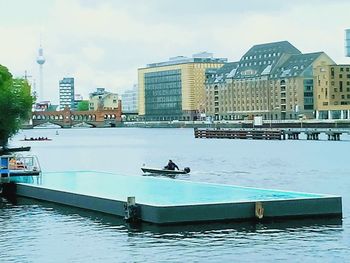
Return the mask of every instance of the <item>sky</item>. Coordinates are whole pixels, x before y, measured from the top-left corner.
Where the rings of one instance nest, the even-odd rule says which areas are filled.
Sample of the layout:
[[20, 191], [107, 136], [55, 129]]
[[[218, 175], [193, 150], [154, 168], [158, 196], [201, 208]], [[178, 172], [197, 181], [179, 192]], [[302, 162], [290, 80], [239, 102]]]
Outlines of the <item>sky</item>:
[[87, 99], [89, 94], [98, 87], [102, 87], [111, 92], [121, 93], [137, 84], [137, 69], [151, 63], [165, 61], [172, 57], [180, 55], [191, 57], [195, 53], [205, 51], [214, 53], [214, 57], [223, 57], [236, 62], [252, 45], [287, 40], [303, 53], [323, 51], [339, 64], [344, 63], [350, 64], [350, 59], [344, 56], [344, 30], [350, 27], [350, 0], [295, 0], [291, 1], [273, 0], [215, 0], [122, 0], [0, 0], [0, 64], [6, 66], [15, 77], [23, 77], [26, 71], [30, 81], [39, 92], [39, 67], [35, 62], [41, 42], [45, 58], [43, 83], [44, 87], [43, 98], [57, 104], [59, 99], [58, 82], [64, 77], [75, 77], [75, 92]]

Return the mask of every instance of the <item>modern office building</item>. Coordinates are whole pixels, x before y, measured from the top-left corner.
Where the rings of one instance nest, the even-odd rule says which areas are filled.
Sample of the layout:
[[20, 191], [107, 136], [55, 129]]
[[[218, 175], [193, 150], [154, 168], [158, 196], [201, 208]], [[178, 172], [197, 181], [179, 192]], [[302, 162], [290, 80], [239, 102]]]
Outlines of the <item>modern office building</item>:
[[316, 105], [315, 103], [316, 117], [318, 119], [350, 119], [350, 65], [321, 65], [315, 68], [315, 97]]
[[296, 48], [287, 41], [255, 45], [246, 52], [238, 62], [228, 63], [221, 68], [216, 70], [210, 69], [206, 71], [206, 115], [211, 117], [216, 120], [252, 119], [255, 116], [261, 116], [265, 119], [296, 119], [302, 117], [313, 118], [314, 114], [314, 101], [313, 97], [314, 79], [314, 68], [320, 65], [329, 65], [335, 63], [323, 52], [303, 54]]
[[106, 91], [105, 88], [97, 88], [97, 90], [89, 95], [89, 109], [92, 110], [96, 110], [101, 109], [106, 110], [117, 109], [118, 107], [118, 94]]
[[59, 81], [59, 91], [60, 109], [62, 110], [66, 107], [71, 108], [69, 109], [74, 109], [74, 96], [75, 98], [74, 91], [74, 78], [70, 77], [66, 77]]
[[134, 85], [132, 89], [126, 91], [121, 95], [122, 105], [122, 112], [125, 113], [137, 113], [138, 111], [138, 90], [137, 85]]
[[168, 61], [157, 63], [149, 64], [144, 68], [138, 69], [138, 81], [139, 91], [138, 98], [139, 118], [151, 121], [192, 120], [196, 120], [200, 112], [205, 109], [205, 71], [209, 68], [218, 68], [224, 65], [228, 60], [224, 58], [214, 58], [212, 53], [202, 52], [204, 53], [195, 54], [190, 58], [182, 56], [170, 58]]

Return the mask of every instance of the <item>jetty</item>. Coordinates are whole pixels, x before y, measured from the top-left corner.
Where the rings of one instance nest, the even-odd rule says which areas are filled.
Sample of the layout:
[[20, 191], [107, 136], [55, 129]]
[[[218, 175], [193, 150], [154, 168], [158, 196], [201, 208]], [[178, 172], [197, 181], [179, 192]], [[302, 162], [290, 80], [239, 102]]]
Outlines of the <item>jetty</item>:
[[342, 218], [342, 199], [338, 196], [252, 188], [231, 185], [213, 184], [150, 177], [134, 176], [128, 176], [92, 171], [63, 172], [43, 173], [42, 180], [24, 181], [18, 180], [3, 185], [4, 194], [37, 199], [119, 216], [130, 222], [144, 221], [156, 224], [173, 224], [194, 223], [212, 221], [252, 221], [279, 218]]
[[328, 139], [334, 141], [339, 141], [342, 134], [349, 134], [349, 130], [315, 129], [277, 129], [255, 128], [236, 129], [214, 128], [194, 128], [194, 134], [195, 138], [220, 139], [242, 139], [265, 140], [299, 140], [301, 134], [304, 134], [307, 140], [320, 140], [320, 134], [326, 134]]

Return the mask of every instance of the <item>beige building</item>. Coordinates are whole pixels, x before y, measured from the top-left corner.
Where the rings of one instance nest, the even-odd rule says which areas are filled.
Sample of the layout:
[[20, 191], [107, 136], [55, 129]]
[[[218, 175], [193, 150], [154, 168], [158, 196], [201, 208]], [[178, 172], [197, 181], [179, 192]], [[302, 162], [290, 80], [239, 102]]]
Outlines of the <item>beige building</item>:
[[196, 120], [205, 109], [205, 73], [207, 68], [220, 68], [228, 59], [216, 58], [210, 53], [203, 52], [195, 55], [191, 58], [181, 56], [172, 58], [168, 61], [150, 64], [147, 67], [138, 69], [138, 79], [139, 95], [138, 100], [139, 116], [145, 120], [159, 121], [184, 120]]
[[228, 63], [218, 70], [207, 70], [206, 75], [206, 99], [207, 101], [206, 114], [216, 120], [252, 119], [255, 116], [261, 116], [265, 119], [296, 119], [301, 117], [314, 118], [314, 104], [313, 93], [314, 85], [313, 68], [319, 65], [327, 65], [335, 63], [323, 52], [303, 54], [287, 41], [278, 42], [258, 45], [253, 46], [238, 62]]
[[105, 89], [103, 88], [97, 88], [97, 90], [89, 95], [89, 109], [92, 110], [96, 110], [100, 108], [100, 109], [107, 110], [117, 109], [118, 107], [118, 94], [105, 91]]
[[316, 104], [315, 102], [316, 118], [319, 119], [350, 119], [350, 65], [318, 65], [315, 69], [315, 96]]

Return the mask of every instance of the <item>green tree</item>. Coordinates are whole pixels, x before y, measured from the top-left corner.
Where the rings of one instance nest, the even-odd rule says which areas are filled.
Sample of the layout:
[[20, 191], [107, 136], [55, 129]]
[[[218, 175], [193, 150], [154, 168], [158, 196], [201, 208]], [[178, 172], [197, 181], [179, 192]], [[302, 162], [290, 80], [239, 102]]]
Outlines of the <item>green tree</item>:
[[30, 86], [26, 80], [22, 79], [14, 79], [12, 75], [5, 66], [0, 65], [0, 146], [5, 147], [7, 146], [9, 138], [16, 134], [20, 128], [23, 122], [29, 119], [33, 102], [33, 98], [30, 92]]
[[80, 111], [88, 111], [89, 109], [89, 101], [87, 100], [82, 100], [84, 101], [80, 101], [77, 106], [77, 110]]

